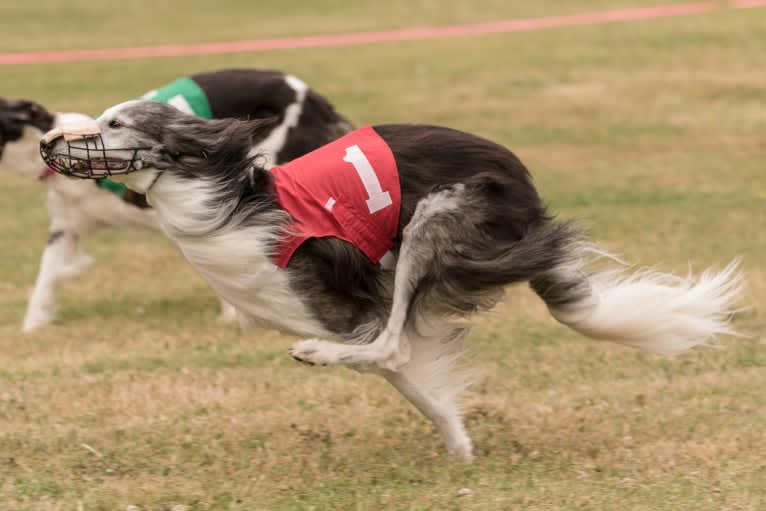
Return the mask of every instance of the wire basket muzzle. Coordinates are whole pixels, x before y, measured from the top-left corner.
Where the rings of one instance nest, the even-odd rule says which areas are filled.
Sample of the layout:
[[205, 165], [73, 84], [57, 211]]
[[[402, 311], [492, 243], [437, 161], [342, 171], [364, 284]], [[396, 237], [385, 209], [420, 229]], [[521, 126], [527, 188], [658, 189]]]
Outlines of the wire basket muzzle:
[[[71, 140], [58, 138], [54, 140], [43, 139], [40, 144], [40, 154], [45, 163], [54, 171], [63, 175], [87, 179], [97, 179], [106, 178], [116, 175], [121, 175], [140, 170], [144, 167], [144, 163], [139, 156], [139, 151], [151, 149], [147, 147], [135, 147], [106, 149], [102, 138], [100, 134]], [[125, 157], [126, 152], [130, 157]]]

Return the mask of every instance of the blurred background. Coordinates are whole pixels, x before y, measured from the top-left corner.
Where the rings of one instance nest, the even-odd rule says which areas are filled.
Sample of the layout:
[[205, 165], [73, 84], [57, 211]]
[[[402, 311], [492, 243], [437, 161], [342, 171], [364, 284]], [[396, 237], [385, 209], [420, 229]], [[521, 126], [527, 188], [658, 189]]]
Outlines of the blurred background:
[[[766, 6], [711, 2], [700, 12], [670, 17], [462, 37], [199, 56], [0, 65], [0, 97], [33, 99], [53, 111], [96, 113], [188, 74], [236, 66], [283, 70], [302, 78], [356, 125], [409, 122], [444, 125], [475, 133], [508, 146], [529, 166], [541, 194], [557, 216], [583, 219], [598, 243], [637, 264], [684, 274], [742, 257], [749, 290], [734, 324], [750, 337], [722, 339], [721, 346], [666, 359], [584, 339], [554, 322], [541, 302], [524, 287], [510, 290], [505, 304], [478, 321], [470, 342], [479, 380], [464, 401], [468, 426], [477, 446], [475, 463], [466, 466], [447, 457], [432, 427], [381, 380], [339, 368], [308, 368], [293, 362], [285, 351], [294, 339], [264, 329], [247, 332], [217, 322], [217, 298], [161, 235], [103, 231], [84, 243], [99, 264], [62, 288], [56, 323], [28, 336], [19, 330], [48, 230], [44, 185], [11, 172], [0, 178], [0, 509], [20, 509], [408, 509], [765, 510], [766, 322], [763, 317], [766, 279]], [[537, 2], [432, 0], [347, 1], [48, 1], [0, 3], [0, 54], [152, 46], [322, 35], [566, 16], [683, 3], [670, 0], [546, 0]]]

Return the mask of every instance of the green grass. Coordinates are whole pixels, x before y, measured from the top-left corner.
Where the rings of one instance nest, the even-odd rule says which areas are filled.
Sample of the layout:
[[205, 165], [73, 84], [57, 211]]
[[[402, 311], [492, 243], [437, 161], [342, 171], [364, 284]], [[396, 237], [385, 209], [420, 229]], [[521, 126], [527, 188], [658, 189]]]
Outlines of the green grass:
[[[168, 509], [181, 504], [188, 510], [506, 510], [761, 510], [766, 508], [766, 393], [766, 264], [766, 176], [763, 135], [766, 130], [766, 18], [761, 11], [729, 11], [673, 19], [459, 39], [209, 57], [2, 67], [0, 95], [33, 98], [55, 109], [93, 113], [182, 75], [206, 69], [243, 66], [285, 69], [306, 80], [356, 123], [415, 122], [443, 124], [481, 134], [509, 146], [527, 163], [544, 198], [559, 216], [582, 218], [600, 244], [632, 261], [681, 273], [743, 257], [749, 292], [734, 323], [751, 337], [723, 340], [721, 349], [706, 349], [667, 359], [584, 339], [555, 323], [527, 288], [514, 289], [496, 312], [477, 320], [470, 347], [480, 377], [465, 401], [468, 427], [476, 443], [477, 461], [467, 466], [447, 457], [432, 427], [381, 380], [342, 369], [307, 368], [292, 362], [285, 351], [293, 340], [271, 331], [246, 331], [216, 323], [217, 299], [165, 240], [153, 235], [102, 232], [84, 243], [99, 264], [62, 288], [57, 324], [26, 337], [18, 332], [46, 233], [43, 187], [14, 175], [4, 175], [0, 219], [0, 510], [60, 510]], [[560, 14], [632, 5], [628, 2], [372, 2], [274, 3], [226, 2], [213, 14], [200, 2], [168, 2], [87, 2], [76, 0], [31, 8], [18, 3], [0, 5], [0, 51], [120, 46], [325, 33]], [[460, 488], [471, 488], [471, 496], [457, 497]]]

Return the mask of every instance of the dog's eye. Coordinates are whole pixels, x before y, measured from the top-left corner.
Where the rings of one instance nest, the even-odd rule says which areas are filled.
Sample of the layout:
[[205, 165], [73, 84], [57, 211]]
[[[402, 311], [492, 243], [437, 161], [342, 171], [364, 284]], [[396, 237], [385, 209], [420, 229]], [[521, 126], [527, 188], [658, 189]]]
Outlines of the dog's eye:
[[114, 120], [114, 119], [110, 121], [109, 120], [108, 126], [113, 129], [117, 129], [122, 127], [122, 125], [118, 120]]

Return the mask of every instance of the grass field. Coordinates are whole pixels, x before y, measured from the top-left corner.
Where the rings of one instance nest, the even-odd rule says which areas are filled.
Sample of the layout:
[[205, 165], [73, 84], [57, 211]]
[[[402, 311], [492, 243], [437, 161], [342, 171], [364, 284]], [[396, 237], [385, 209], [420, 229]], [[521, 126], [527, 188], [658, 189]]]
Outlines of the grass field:
[[[419, 122], [442, 124], [483, 135], [511, 147], [533, 171], [539, 189], [557, 215], [585, 219], [597, 241], [633, 262], [683, 274], [742, 256], [749, 290], [734, 325], [751, 336], [669, 359], [588, 340], [558, 325], [528, 288], [515, 288], [493, 314], [478, 320], [470, 342], [480, 379], [465, 399], [468, 427], [477, 445], [475, 463], [466, 466], [447, 457], [431, 425], [381, 380], [343, 369], [309, 368], [293, 362], [285, 351], [294, 339], [269, 331], [246, 331], [216, 323], [217, 299], [163, 238], [151, 235], [103, 232], [85, 243], [99, 264], [62, 290], [57, 324], [29, 336], [19, 334], [26, 299], [47, 237], [43, 186], [14, 175], [3, 175], [0, 218], [0, 510], [295, 510], [627, 510], [762, 511], [766, 506], [766, 104], [766, 10], [728, 10], [673, 19], [460, 39], [210, 57], [0, 67], [0, 96], [33, 98], [54, 109], [93, 113], [189, 72], [235, 66], [285, 69], [308, 81], [354, 123]], [[406, 1], [301, 3], [227, 1], [210, 14], [207, 2], [92, 2], [69, 0], [39, 6], [0, 4], [0, 51], [99, 47], [297, 35], [562, 14], [631, 5], [627, 0], [515, 2]]]

